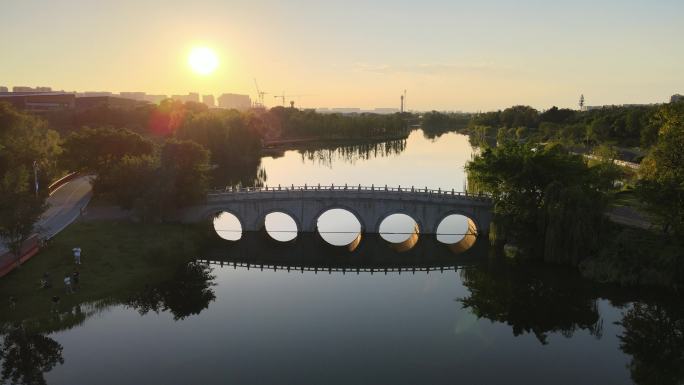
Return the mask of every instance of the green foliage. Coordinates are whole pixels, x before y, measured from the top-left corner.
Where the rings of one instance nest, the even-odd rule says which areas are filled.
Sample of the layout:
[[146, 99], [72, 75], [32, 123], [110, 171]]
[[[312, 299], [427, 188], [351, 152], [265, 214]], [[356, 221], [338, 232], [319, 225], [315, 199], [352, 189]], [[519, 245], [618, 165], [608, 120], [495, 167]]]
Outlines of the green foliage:
[[40, 171], [41, 183], [55, 176], [58, 171], [55, 167], [54, 161], [61, 151], [59, 133], [49, 129], [46, 122], [34, 116], [17, 111], [7, 103], [0, 102], [0, 176], [15, 166], [23, 166], [27, 168], [32, 168], [35, 161]]
[[[111, 298], [117, 303], [125, 301], [148, 285], [152, 287], [172, 279], [177, 269], [200, 253], [206, 239], [216, 233], [207, 231], [205, 227], [176, 224], [149, 224], [126, 222], [97, 221], [74, 223], [60, 233], [35, 257], [31, 259], [20, 269], [16, 269], [0, 280], [0, 289], [6, 304], [6, 297], [13, 296], [18, 299], [16, 307], [13, 311], [0, 311], [0, 326], [24, 319], [42, 318], [47, 319], [54, 318], [50, 298], [55, 295], [62, 297], [59, 310], [64, 311], [77, 305], [96, 302]], [[70, 251], [76, 244], [83, 249], [83, 264], [78, 267], [81, 277], [81, 289], [69, 296], [64, 296], [60, 278], [74, 271], [73, 258]], [[53, 281], [53, 288], [39, 290], [39, 284], [44, 272], [49, 272]]]
[[[44, 121], [30, 115], [19, 112], [6, 103], [0, 103], [0, 237], [12, 253], [19, 258], [22, 245], [34, 231], [34, 225], [46, 208], [45, 199], [47, 195], [47, 181], [55, 173], [54, 158], [60, 152], [58, 134], [48, 129]], [[40, 189], [36, 192], [35, 179], [37, 175]]]
[[560, 109], [554, 105], [553, 107], [545, 111], [539, 115], [539, 121], [544, 122], [558, 124], [568, 123], [574, 120], [577, 113], [575, 110], [567, 109]]
[[311, 110], [302, 110], [279, 107], [274, 107], [269, 112], [269, 123], [281, 132], [282, 138], [314, 137], [325, 139], [341, 138], [346, 139], [359, 139], [383, 136], [401, 136], [408, 134], [408, 126], [402, 114], [398, 113], [389, 115], [385, 115], [365, 113], [348, 115], [335, 114], [321, 114]]
[[484, 265], [480, 264], [460, 270], [462, 279], [469, 292], [467, 297], [459, 299], [464, 308], [468, 308], [479, 318], [484, 318], [509, 325], [516, 336], [532, 332], [541, 344], [547, 344], [548, 333], [560, 333], [569, 336], [578, 330], [586, 330], [599, 338], [602, 334], [602, 324], [592, 288], [585, 284], [570, 272], [554, 269], [544, 269], [527, 265], [519, 265], [499, 261]]
[[646, 202], [650, 210], [660, 218], [664, 232], [673, 232], [679, 236], [684, 236], [684, 103], [666, 105], [661, 108], [655, 118], [660, 125], [657, 142], [643, 161], [640, 171], [641, 180], [638, 184], [637, 191], [642, 199]]
[[501, 112], [500, 118], [501, 126], [505, 128], [524, 127], [536, 128], [539, 123], [539, 114], [537, 110], [529, 106], [518, 105], [506, 109]]
[[509, 142], [505, 142], [495, 148], [488, 148], [466, 166], [471, 184], [478, 190], [492, 194], [494, 201], [494, 212], [497, 231], [494, 241], [515, 243], [523, 249], [526, 255], [557, 263], [575, 264], [588, 255], [596, 248], [603, 221], [603, 212], [607, 204], [607, 191], [609, 187], [598, 171], [587, 166], [582, 157], [568, 153], [561, 145], [551, 145], [544, 147]]
[[127, 300], [126, 305], [134, 308], [142, 315], [152, 312], [170, 311], [176, 320], [184, 319], [192, 315], [200, 314], [216, 298], [212, 286], [214, 286], [212, 281], [214, 277], [211, 273], [211, 268], [205, 265], [191, 262], [183, 265], [177, 270], [172, 279], [157, 286], [141, 291]]
[[160, 174], [166, 188], [163, 195], [163, 200], [166, 207], [177, 208], [186, 206], [204, 201], [208, 187], [207, 180], [207, 173], [209, 166], [209, 152], [196, 143], [189, 141], [168, 140], [161, 149], [161, 167]]
[[652, 145], [655, 141], [657, 130], [657, 123], [654, 117], [658, 107], [646, 106], [620, 106], [608, 107], [586, 111], [578, 111], [553, 107], [541, 113], [528, 106], [514, 106], [501, 111], [496, 111], [477, 114], [473, 116], [470, 122], [470, 127], [479, 125], [493, 127], [499, 130], [523, 127], [527, 131], [516, 136], [508, 132], [500, 135], [511, 138], [524, 139], [528, 141], [544, 142], [555, 141], [569, 145], [611, 142], [624, 146], [634, 146], [641, 145], [645, 147]]
[[19, 324], [3, 335], [3, 344], [0, 353], [0, 359], [2, 363], [2, 383], [9, 381], [13, 384], [46, 384], [43, 374], [51, 370], [58, 364], [63, 364], [64, 360], [62, 355], [63, 347], [56, 341], [42, 334], [33, 332], [26, 329], [23, 324]]
[[676, 238], [646, 230], [614, 226], [610, 231], [606, 231], [603, 236], [601, 248], [594, 257], [583, 261], [580, 265], [580, 270], [584, 276], [598, 282], [612, 283], [624, 286], [657, 286], [667, 288], [676, 288], [684, 285], [684, 244]]
[[[157, 186], [159, 182], [158, 174], [159, 166], [159, 161], [156, 157], [150, 156], [125, 156], [106, 173], [99, 176], [99, 184], [108, 186], [106, 190], [110, 193], [114, 201], [121, 207], [125, 209], [131, 209], [136, 208], [144, 202], [153, 202], [157, 200], [156, 193], [161, 193], [162, 189]], [[143, 210], [141, 213], [142, 218], [148, 217]]]
[[154, 143], [138, 134], [126, 129], [104, 128], [91, 129], [86, 127], [81, 130], [71, 133], [65, 140], [63, 144], [64, 153], [62, 155], [62, 161], [67, 169], [74, 171], [84, 171], [100, 174], [105, 173], [115, 164], [119, 162], [126, 156], [137, 156], [152, 155], [154, 148]]
[[434, 111], [427, 112], [422, 115], [421, 126], [425, 136], [430, 139], [437, 137], [446, 132], [454, 130], [465, 129], [468, 125], [471, 118], [471, 114], [457, 113], [441, 113], [441, 112]]
[[144, 221], [162, 219], [179, 208], [201, 202], [205, 197], [208, 186], [207, 178], [209, 153], [199, 145], [190, 141], [178, 141], [174, 139], [170, 139], [163, 144], [158, 157], [148, 156], [126, 156], [118, 162], [113, 164], [98, 177], [98, 192], [110, 196], [114, 202], [126, 209], [135, 209], [140, 218]]
[[637, 303], [626, 313], [619, 324], [624, 328], [624, 332], [618, 336], [620, 340], [620, 347], [623, 352], [632, 356], [631, 361], [628, 366], [634, 384], [643, 385], [659, 384], [666, 385], [676, 385], [684, 382], [684, 315], [680, 306], [668, 306], [656, 303], [652, 304]]
[[177, 139], [194, 141], [210, 151], [212, 162], [221, 166], [235, 166], [258, 163], [261, 149], [261, 138], [266, 129], [265, 124], [259, 117], [251, 113], [244, 113], [234, 110], [212, 110], [189, 116], [176, 133]]
[[34, 233], [34, 225], [38, 220], [47, 207], [45, 200], [45, 193], [34, 193], [31, 173], [23, 166], [16, 166], [0, 176], [0, 237], [11, 252], [16, 256], [17, 260], [21, 257], [21, 250], [23, 243]]

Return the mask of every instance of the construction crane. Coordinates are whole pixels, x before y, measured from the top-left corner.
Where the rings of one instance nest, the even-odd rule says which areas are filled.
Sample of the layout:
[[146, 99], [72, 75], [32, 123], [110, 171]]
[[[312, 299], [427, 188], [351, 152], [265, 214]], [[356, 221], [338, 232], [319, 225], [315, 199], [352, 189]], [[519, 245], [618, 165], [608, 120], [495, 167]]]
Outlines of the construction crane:
[[257, 92], [257, 102], [255, 102], [255, 107], [260, 108], [265, 108], [264, 100], [264, 96], [269, 93], [267, 92], [261, 91], [258, 85], [257, 79], [255, 78], [254, 77], [254, 81]]
[[[295, 98], [307, 96], [311, 96], [309, 95], [286, 95], [284, 91], [283, 91], [282, 95], [274, 95], [274, 98], [280, 98], [282, 106], [286, 106], [285, 105], [286, 98]], [[294, 107], [294, 101], [290, 101], [291, 108], [292, 107]]]

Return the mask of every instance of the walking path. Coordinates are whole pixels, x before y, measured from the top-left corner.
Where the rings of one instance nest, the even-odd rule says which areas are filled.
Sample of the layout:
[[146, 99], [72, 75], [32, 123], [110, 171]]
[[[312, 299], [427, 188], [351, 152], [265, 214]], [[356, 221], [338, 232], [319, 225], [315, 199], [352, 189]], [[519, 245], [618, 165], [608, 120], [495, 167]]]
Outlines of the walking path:
[[[91, 180], [94, 176], [83, 176], [74, 179], [66, 183], [53, 192], [53, 193], [47, 200], [49, 207], [36, 225], [37, 232], [41, 238], [46, 239], [51, 238], [61, 231], [79, 217], [82, 209], [86, 207], [92, 196], [92, 191]], [[0, 244], [0, 270], [7, 265], [14, 262], [7, 249], [3, 244]]]

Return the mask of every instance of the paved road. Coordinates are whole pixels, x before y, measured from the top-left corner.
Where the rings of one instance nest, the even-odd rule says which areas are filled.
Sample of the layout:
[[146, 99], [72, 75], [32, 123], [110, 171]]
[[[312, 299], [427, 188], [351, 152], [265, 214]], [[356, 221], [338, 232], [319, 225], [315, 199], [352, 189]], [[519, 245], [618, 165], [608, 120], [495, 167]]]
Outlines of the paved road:
[[[84, 176], [75, 179], [65, 184], [53, 193], [47, 200], [49, 207], [40, 220], [37, 225], [37, 229], [43, 238], [51, 238], [65, 228], [79, 217], [82, 208], [86, 207], [92, 196], [92, 187], [90, 182], [93, 176]], [[7, 252], [7, 248], [0, 244], [0, 257]]]

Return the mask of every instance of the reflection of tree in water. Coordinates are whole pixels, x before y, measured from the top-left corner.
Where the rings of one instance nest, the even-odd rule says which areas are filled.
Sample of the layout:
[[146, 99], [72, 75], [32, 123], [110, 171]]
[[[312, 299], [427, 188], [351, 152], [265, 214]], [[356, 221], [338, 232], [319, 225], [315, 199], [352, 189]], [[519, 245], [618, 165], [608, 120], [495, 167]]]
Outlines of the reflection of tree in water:
[[469, 308], [479, 318], [485, 318], [512, 326], [514, 335], [533, 333], [542, 344], [547, 344], [547, 333], [558, 332], [569, 338], [576, 330], [585, 329], [598, 338], [602, 337], [602, 321], [599, 314], [595, 296], [589, 288], [583, 286], [576, 277], [568, 277], [563, 272], [547, 269], [526, 268], [501, 264], [495, 264], [490, 266], [476, 266], [460, 271], [464, 284], [470, 291], [470, 296], [459, 299], [464, 308]]
[[2, 381], [14, 384], [45, 384], [44, 373], [50, 371], [58, 364], [63, 364], [62, 347], [58, 342], [42, 334], [30, 331], [21, 324], [12, 328], [3, 335], [3, 344], [0, 353], [0, 360], [2, 360]]
[[632, 357], [629, 367], [632, 379], [637, 384], [650, 384], [675, 385], [684, 383], [684, 310], [680, 303], [678, 307], [668, 307], [658, 304], [645, 304], [637, 303], [626, 313], [620, 323], [624, 328], [623, 334], [619, 336], [621, 343], [620, 348]]
[[174, 316], [175, 320], [183, 319], [192, 315], [200, 314], [216, 298], [212, 287], [214, 285], [210, 267], [197, 263], [188, 263], [179, 269], [172, 280], [153, 288], [148, 288], [128, 300], [125, 304], [134, 308], [142, 315], [152, 311], [157, 313], [161, 311], [170, 311]]
[[367, 160], [379, 157], [387, 157], [397, 155], [403, 152], [406, 147], [406, 139], [402, 139], [376, 143], [369, 143], [314, 149], [316, 150], [305, 150], [301, 152], [302, 159], [331, 168], [334, 161], [341, 161], [353, 164], [360, 160]]
[[211, 185], [218, 188], [245, 187], [262, 187], [266, 184], [267, 177], [265, 169], [261, 167], [261, 162], [254, 163], [250, 162], [242, 164], [234, 164], [230, 166], [219, 166], [211, 171], [211, 176], [212, 180]]

